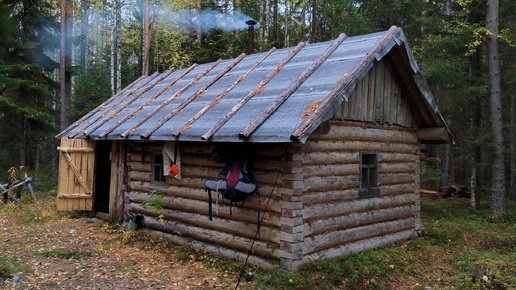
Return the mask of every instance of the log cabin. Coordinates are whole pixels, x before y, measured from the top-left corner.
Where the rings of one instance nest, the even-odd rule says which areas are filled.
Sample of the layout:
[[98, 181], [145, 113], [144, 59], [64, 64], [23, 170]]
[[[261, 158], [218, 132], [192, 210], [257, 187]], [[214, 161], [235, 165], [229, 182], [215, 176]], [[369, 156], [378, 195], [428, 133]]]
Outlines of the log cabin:
[[[380, 247], [410, 239], [420, 228], [420, 149], [423, 143], [453, 143], [453, 137], [415, 60], [402, 30], [396, 26], [386, 31], [351, 37], [342, 34], [333, 41], [312, 44], [300, 43], [296, 46], [247, 55], [141, 77], [58, 134], [60, 158], [57, 206], [59, 210], [86, 211], [111, 222], [121, 223], [125, 214], [140, 215], [139, 228], [172, 241], [230, 258], [248, 261], [261, 267], [294, 270], [309, 261]], [[220, 159], [234, 152], [245, 152], [252, 161], [255, 181], [261, 194], [249, 196], [243, 204], [230, 207], [229, 203], [215, 194], [213, 202], [213, 220], [208, 217], [208, 195], [203, 182], [215, 179], [224, 166]], [[160, 203], [159, 211], [147, 205], [156, 201]], [[175, 164], [178, 170], [171, 175], [169, 169]]]

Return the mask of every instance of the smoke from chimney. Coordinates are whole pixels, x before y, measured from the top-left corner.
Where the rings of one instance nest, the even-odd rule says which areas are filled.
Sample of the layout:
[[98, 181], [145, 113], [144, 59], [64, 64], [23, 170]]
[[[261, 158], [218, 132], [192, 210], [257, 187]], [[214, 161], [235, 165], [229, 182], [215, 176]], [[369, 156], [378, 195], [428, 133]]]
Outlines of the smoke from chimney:
[[219, 29], [228, 32], [239, 30], [246, 30], [246, 21], [250, 19], [251, 17], [239, 11], [235, 11], [225, 14], [215, 10], [209, 9], [201, 10], [200, 12], [197, 10], [175, 10], [164, 5], [159, 5], [155, 11], [158, 11], [158, 21], [163, 21], [181, 30], [197, 30], [199, 23], [198, 21], [200, 17], [201, 22], [202, 32], [205, 33], [212, 29]]

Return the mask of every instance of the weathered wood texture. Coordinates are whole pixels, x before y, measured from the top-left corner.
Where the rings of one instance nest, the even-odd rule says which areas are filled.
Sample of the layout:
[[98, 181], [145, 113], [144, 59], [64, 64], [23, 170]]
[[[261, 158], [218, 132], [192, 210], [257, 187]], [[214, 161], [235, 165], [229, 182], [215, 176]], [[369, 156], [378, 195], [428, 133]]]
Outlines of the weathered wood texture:
[[93, 201], [92, 187], [93, 189], [94, 160], [95, 156], [94, 151], [94, 142], [89, 140], [79, 139], [61, 139], [61, 146], [57, 148], [60, 152], [59, 159], [59, 168], [58, 191], [57, 195], [56, 206], [59, 211], [92, 210]]
[[357, 83], [354, 91], [349, 97], [347, 102], [343, 102], [340, 110], [335, 117], [342, 120], [350, 120], [370, 122], [380, 124], [387, 124], [400, 125], [406, 127], [412, 127], [412, 113], [410, 106], [402, 92], [402, 88], [400, 79], [389, 60], [386, 59], [374, 64], [372, 68], [364, 78]]
[[124, 203], [126, 188], [125, 184], [127, 184], [126, 160], [126, 149], [127, 143], [120, 141], [113, 141], [111, 155], [111, 169], [110, 196], [109, 205], [110, 221], [115, 222], [122, 223], [123, 221]]
[[[232, 206], [232, 214], [228, 202], [212, 191], [213, 221], [208, 220], [208, 195], [204, 187], [204, 180], [217, 178], [224, 165], [212, 160], [212, 148], [206, 143], [181, 143], [179, 148], [181, 157], [181, 180], [169, 177], [167, 182], [153, 182], [152, 153], [161, 151], [162, 144], [151, 142], [132, 142], [128, 144], [127, 155], [128, 178], [125, 208], [129, 211], [143, 215], [143, 225], [154, 232], [163, 232], [165, 236], [178, 243], [202, 247], [203, 249], [232, 258], [244, 256], [252, 243], [257, 229], [257, 212], [263, 220], [252, 251], [252, 259], [258, 264], [279, 266], [282, 211], [285, 203], [281, 200], [283, 195], [292, 196], [293, 171], [298, 164], [287, 159], [282, 163], [287, 151], [285, 145], [263, 145], [253, 149], [255, 181], [260, 187], [260, 196], [254, 195], [248, 198], [243, 205]], [[154, 200], [157, 194], [150, 191], [155, 191], [163, 196], [162, 202], [163, 208], [161, 212], [163, 222], [157, 221], [159, 213], [141, 204]]]
[[[303, 204], [302, 218], [303, 222], [303, 243], [299, 247], [305, 261], [321, 256], [335, 256], [343, 253], [362, 250], [409, 238], [419, 224], [418, 223], [419, 159], [419, 143], [416, 130], [395, 126], [382, 126], [359, 122], [332, 120], [329, 134], [317, 136], [313, 135], [304, 146], [301, 154], [293, 156], [293, 161], [301, 161], [304, 175], [302, 200]], [[378, 186], [381, 192], [378, 197], [359, 199], [359, 160], [361, 152], [374, 152], [378, 154]]]
[[[170, 178], [165, 182], [153, 182], [152, 154], [161, 150], [163, 144], [152, 142], [132, 142], [128, 144], [127, 157], [128, 177], [126, 199], [126, 210], [143, 215], [143, 225], [153, 232], [167, 237], [179, 244], [189, 244], [231, 258], [243, 258], [252, 243], [256, 229], [258, 209], [264, 219], [249, 258], [260, 266], [295, 269], [307, 261], [322, 255], [332, 256], [351, 251], [359, 251], [409, 238], [417, 227], [419, 155], [419, 143], [416, 130], [394, 125], [387, 126], [361, 122], [336, 120], [332, 119], [330, 134], [315, 134], [304, 144], [277, 145], [255, 144], [251, 150], [254, 154], [254, 168], [256, 183], [260, 185], [261, 197], [251, 196], [242, 207], [233, 207], [231, 215], [228, 202], [214, 196], [213, 205], [214, 220], [208, 221], [208, 196], [204, 188], [204, 180], [216, 179], [224, 165], [212, 161], [212, 149], [208, 143], [184, 143], [180, 145], [182, 180]], [[358, 198], [359, 180], [359, 161], [361, 151], [376, 152], [378, 156], [378, 179], [381, 194], [377, 197], [364, 199]], [[162, 200], [163, 210], [159, 213], [141, 204], [154, 200], [153, 190], [165, 196]]]

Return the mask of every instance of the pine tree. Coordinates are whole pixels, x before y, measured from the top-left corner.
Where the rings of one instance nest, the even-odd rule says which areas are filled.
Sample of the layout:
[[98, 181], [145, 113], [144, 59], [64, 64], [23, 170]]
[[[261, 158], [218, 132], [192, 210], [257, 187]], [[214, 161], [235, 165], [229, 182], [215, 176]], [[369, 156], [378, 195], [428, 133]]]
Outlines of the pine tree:
[[[9, 156], [9, 165], [2, 164], [6, 166], [26, 165], [26, 159], [32, 159], [35, 152], [36, 141], [40, 141], [45, 138], [51, 133], [55, 133], [56, 123], [56, 112], [52, 109], [55, 104], [55, 93], [58, 87], [57, 83], [50, 78], [51, 74], [58, 65], [47, 53], [55, 51], [56, 45], [57, 26], [54, 14], [55, 10], [50, 3], [44, 0], [0, 0], [0, 6], [5, 8], [1, 20], [12, 24], [9, 29], [3, 28], [8, 34], [2, 34], [0, 56], [0, 131], [7, 140], [0, 140], [4, 144], [10, 144], [9, 148], [1, 146], [6, 150], [10, 150], [9, 154], [0, 151], [0, 155]], [[18, 158], [12, 153], [19, 152]]]

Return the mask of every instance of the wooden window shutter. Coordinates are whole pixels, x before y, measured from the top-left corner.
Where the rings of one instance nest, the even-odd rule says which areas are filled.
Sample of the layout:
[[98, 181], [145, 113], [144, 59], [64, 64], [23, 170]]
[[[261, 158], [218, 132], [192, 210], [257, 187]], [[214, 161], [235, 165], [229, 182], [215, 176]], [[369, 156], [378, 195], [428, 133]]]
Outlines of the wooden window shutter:
[[93, 207], [93, 197], [94, 163], [95, 158], [94, 147], [94, 141], [82, 139], [61, 139], [61, 146], [58, 147], [59, 155], [59, 167], [58, 188], [56, 205], [59, 211], [74, 211], [76, 210], [91, 211]]

